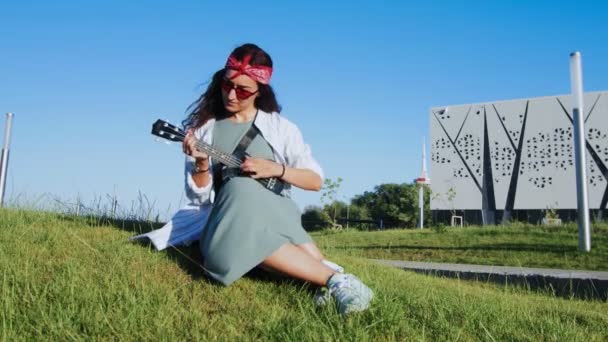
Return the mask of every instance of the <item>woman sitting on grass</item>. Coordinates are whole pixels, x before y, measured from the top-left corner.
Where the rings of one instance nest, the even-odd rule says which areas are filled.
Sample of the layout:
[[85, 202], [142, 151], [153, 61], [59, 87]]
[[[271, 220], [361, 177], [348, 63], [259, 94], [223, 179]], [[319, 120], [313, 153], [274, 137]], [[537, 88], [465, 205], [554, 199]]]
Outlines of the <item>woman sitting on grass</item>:
[[[279, 115], [280, 107], [269, 83], [272, 72], [272, 60], [267, 53], [254, 44], [245, 44], [235, 49], [229, 57], [225, 67], [215, 73], [207, 89], [193, 105], [194, 109], [183, 123], [190, 130], [182, 146], [187, 157], [185, 170], [187, 195], [193, 202], [212, 207], [205, 227], [200, 238], [200, 246], [204, 262], [203, 266], [209, 276], [228, 286], [258, 265], [327, 288], [315, 295], [315, 303], [324, 304], [333, 296], [341, 313], [366, 310], [373, 296], [372, 291], [353, 275], [342, 273], [341, 267], [325, 260], [301, 225], [301, 215], [296, 205], [289, 197], [291, 185], [307, 190], [320, 191], [322, 184], [322, 170], [311, 154], [297, 126]], [[245, 148], [247, 155], [239, 170], [232, 170], [197, 149], [196, 144], [199, 139], [226, 153], [232, 154], [253, 125], [259, 131]], [[286, 184], [280, 195], [272, 192], [256, 180], [275, 177]]]

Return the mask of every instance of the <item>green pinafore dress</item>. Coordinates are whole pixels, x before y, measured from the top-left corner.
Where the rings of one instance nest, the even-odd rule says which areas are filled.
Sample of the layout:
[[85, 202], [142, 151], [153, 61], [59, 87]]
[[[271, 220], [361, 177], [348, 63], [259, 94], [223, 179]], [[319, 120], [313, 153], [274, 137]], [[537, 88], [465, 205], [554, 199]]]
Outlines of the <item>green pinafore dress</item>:
[[[254, 179], [247, 177], [233, 177], [226, 181], [216, 194], [214, 204], [206, 226], [202, 233], [200, 246], [204, 262], [203, 266], [209, 275], [225, 285], [229, 285], [259, 264], [285, 243], [300, 244], [313, 242], [301, 225], [301, 214], [295, 203], [289, 198], [278, 195], [270, 191]], [[213, 129], [213, 146], [223, 152], [232, 153], [253, 122], [236, 123], [227, 119], [217, 120]], [[252, 157], [274, 160], [273, 151], [262, 135], [258, 134], [245, 151]]]

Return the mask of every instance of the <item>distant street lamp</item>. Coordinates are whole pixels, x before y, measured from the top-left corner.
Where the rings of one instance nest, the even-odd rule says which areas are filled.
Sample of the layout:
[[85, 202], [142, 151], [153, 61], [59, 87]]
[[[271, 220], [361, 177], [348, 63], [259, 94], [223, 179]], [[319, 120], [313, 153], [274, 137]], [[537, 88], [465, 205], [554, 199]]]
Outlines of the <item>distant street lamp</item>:
[[350, 203], [347, 203], [347, 230], [349, 227], [349, 213]]
[[349, 213], [350, 205], [350, 201], [347, 200], [345, 196], [343, 196], [344, 202], [346, 203], [347, 207], [346, 225], [347, 230], [349, 227]]
[[430, 185], [430, 179], [427, 175], [426, 165], [425, 146], [424, 139], [423, 137], [422, 156], [422, 169], [421, 176], [416, 179], [415, 181], [417, 185], [419, 194], [419, 199], [418, 203], [419, 209], [419, 224], [418, 226], [420, 230], [424, 228], [423, 224], [424, 220], [424, 187]]

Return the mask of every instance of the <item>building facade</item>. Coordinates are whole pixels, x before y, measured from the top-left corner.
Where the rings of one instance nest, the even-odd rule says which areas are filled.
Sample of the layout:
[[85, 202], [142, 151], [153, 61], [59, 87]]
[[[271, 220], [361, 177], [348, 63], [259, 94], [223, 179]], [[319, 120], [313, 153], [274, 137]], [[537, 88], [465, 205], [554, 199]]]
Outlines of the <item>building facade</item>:
[[[565, 213], [575, 211], [577, 206], [571, 95], [557, 96], [430, 108], [431, 163], [429, 172], [433, 178], [431, 208], [437, 216], [455, 212], [468, 214], [470, 223], [495, 224], [515, 218], [523, 220], [536, 221], [542, 211], [550, 209]], [[601, 214], [608, 204], [608, 92], [592, 92], [584, 94], [585, 147], [590, 208]]]

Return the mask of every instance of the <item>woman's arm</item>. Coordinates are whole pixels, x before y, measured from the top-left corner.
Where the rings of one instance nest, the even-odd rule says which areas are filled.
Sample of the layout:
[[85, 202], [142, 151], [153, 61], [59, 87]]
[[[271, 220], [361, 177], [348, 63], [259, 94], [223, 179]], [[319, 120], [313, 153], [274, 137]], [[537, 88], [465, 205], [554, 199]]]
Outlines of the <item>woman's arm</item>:
[[270, 160], [255, 158], [246, 158], [246, 160], [242, 163], [241, 168], [242, 171], [248, 173], [251, 177], [256, 179], [261, 178], [268, 178], [272, 177], [279, 178], [285, 182], [289, 183], [304, 190], [319, 191], [322, 186], [322, 179], [317, 173], [309, 169], [296, 168], [290, 167], [284, 164], [280, 164]]
[[283, 140], [285, 141], [284, 152], [284, 157], [286, 162], [284, 174], [281, 179], [300, 188], [307, 190], [320, 191], [322, 187], [324, 174], [322, 168], [313, 156], [310, 146], [305, 143], [301, 132], [297, 126], [285, 119], [283, 123], [281, 131], [284, 135]]
[[285, 170], [284, 174], [280, 179], [284, 181], [302, 189], [307, 190], [316, 191], [320, 191], [322, 187], [322, 180], [320, 176], [312, 170], [308, 169], [303, 169], [293, 168], [285, 166]]
[[185, 172], [185, 188], [187, 197], [194, 203], [198, 204], [202, 204], [210, 200], [212, 188], [212, 178], [209, 159], [207, 154], [201, 152], [196, 149], [196, 143], [198, 140], [191, 131], [189, 131], [183, 143], [183, 150], [186, 155]]
[[281, 150], [286, 164], [282, 164], [269, 160], [253, 158], [247, 158], [241, 167], [242, 171], [250, 173], [250, 176], [254, 178], [261, 178], [276, 177], [288, 183], [305, 190], [319, 191], [322, 187], [323, 179], [323, 172], [319, 164], [313, 157], [310, 147], [304, 141], [301, 133], [297, 126], [286, 119], [282, 118], [280, 126], [278, 130], [284, 143]]
[[191, 171], [191, 177], [197, 187], [201, 188], [207, 186], [210, 180], [209, 157], [206, 153], [199, 151], [196, 146], [199, 139], [196, 138], [192, 130], [188, 130], [182, 145], [183, 150], [185, 154], [191, 157], [193, 163], [193, 167]]
[[211, 197], [211, 193], [213, 189], [212, 184], [213, 183], [211, 174], [208, 172], [196, 172], [195, 159], [189, 156], [186, 156], [185, 165], [185, 192], [187, 197], [193, 204], [202, 205], [209, 201]]
[[192, 179], [197, 187], [201, 188], [205, 187], [209, 184], [210, 180], [210, 171], [209, 166], [210, 168], [208, 157], [206, 158], [195, 158], [194, 165], [194, 169], [191, 174]]

